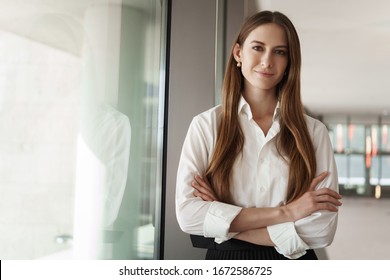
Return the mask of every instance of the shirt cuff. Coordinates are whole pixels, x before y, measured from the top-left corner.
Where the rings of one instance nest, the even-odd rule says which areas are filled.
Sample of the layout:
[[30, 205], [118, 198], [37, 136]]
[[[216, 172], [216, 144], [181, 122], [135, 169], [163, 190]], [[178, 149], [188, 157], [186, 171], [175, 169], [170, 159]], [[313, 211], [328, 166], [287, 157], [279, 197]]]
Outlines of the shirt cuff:
[[233, 237], [236, 233], [230, 233], [229, 231], [231, 222], [232, 222], [242, 209], [242, 208], [237, 206], [220, 202], [215, 201], [211, 203], [211, 204], [205, 218], [203, 231], [205, 237], [211, 237], [215, 238], [215, 242], [221, 243]]
[[290, 259], [296, 259], [306, 254], [306, 250], [310, 248], [299, 236], [296, 232], [294, 222], [285, 222], [287, 223], [275, 224], [277, 225], [268, 226], [267, 229], [271, 239], [275, 245], [275, 249], [281, 254]]

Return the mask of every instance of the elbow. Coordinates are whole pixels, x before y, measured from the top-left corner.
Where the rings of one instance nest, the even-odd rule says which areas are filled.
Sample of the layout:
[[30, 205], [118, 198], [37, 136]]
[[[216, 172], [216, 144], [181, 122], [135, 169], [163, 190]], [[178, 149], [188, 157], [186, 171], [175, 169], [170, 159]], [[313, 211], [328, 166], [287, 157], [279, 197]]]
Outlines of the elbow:
[[179, 227], [184, 233], [191, 234], [191, 227], [189, 221], [179, 213], [177, 213], [177, 220]]
[[320, 228], [316, 227], [315, 229], [309, 230], [304, 233], [302, 232], [299, 234], [302, 239], [309, 247], [313, 249], [324, 248], [331, 245], [333, 243], [337, 227], [337, 214], [328, 214], [329, 219], [327, 223], [323, 223]]
[[334, 232], [323, 232], [323, 234], [319, 234], [314, 236], [300, 236], [305, 243], [312, 249], [316, 249], [323, 248], [327, 247], [331, 245], [334, 239]]
[[327, 247], [331, 245], [334, 239], [334, 234], [329, 233], [328, 235], [324, 236], [323, 237], [318, 239], [317, 244], [313, 244], [316, 246], [310, 246], [313, 248], [323, 248]]
[[183, 232], [188, 234], [203, 235], [203, 225], [202, 221], [198, 216], [191, 211], [186, 211], [186, 207], [177, 207], [176, 212], [176, 217], [179, 227]]
[[176, 212], [176, 219], [178, 223], [179, 227], [183, 232], [188, 233], [190, 227], [188, 222], [188, 218], [186, 218], [182, 211], [181, 211], [177, 209]]
[[329, 246], [333, 243], [336, 232], [337, 226], [338, 217], [337, 213], [336, 213], [325, 228], [325, 229], [317, 234], [320, 236], [319, 241], [319, 247], [317, 248], [323, 248]]
[[199, 225], [188, 219], [180, 218], [177, 219], [180, 228], [184, 233], [189, 234], [199, 235], [203, 235], [203, 230], [201, 230], [202, 226], [203, 225]]

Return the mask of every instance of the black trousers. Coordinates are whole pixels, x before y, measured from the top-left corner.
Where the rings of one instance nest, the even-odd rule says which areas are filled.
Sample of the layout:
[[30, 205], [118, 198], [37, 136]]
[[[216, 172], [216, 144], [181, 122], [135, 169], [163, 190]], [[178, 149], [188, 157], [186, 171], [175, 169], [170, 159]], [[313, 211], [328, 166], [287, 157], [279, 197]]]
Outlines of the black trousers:
[[[208, 248], [205, 259], [208, 260], [290, 260], [282, 255], [278, 253], [274, 247], [270, 246], [264, 246], [258, 245], [243, 241], [235, 239], [231, 239], [220, 244], [215, 243], [212, 239], [199, 236], [190, 235], [192, 242], [195, 247]], [[318, 260], [314, 250], [306, 250], [306, 254], [297, 259], [299, 260]]]

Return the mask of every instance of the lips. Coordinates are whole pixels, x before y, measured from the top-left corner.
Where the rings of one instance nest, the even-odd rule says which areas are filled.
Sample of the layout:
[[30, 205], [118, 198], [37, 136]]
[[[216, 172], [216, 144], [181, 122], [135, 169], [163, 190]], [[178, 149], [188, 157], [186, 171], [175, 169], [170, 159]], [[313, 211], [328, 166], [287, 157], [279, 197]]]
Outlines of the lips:
[[274, 76], [274, 74], [269, 72], [261, 71], [255, 71], [257, 74], [263, 77], [269, 78], [273, 76]]

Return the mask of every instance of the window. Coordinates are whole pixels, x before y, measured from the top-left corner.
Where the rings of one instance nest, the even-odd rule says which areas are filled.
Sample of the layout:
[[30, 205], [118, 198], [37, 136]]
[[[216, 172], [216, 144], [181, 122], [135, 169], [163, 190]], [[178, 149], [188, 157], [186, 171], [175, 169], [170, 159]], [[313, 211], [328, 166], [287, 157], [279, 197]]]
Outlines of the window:
[[324, 122], [328, 124], [330, 137], [334, 150], [339, 176], [339, 180], [341, 191], [349, 194], [360, 195], [377, 195], [378, 188], [385, 191], [384, 194], [388, 194], [390, 187], [389, 164], [390, 156], [388, 128], [389, 128], [389, 116], [383, 116], [376, 117], [368, 116], [364, 117], [338, 116], [324, 116]]
[[0, 49], [1, 125], [0, 204], [1, 217], [0, 228], [0, 259], [53, 259], [57, 258], [108, 259], [147, 259], [158, 258], [159, 250], [161, 183], [165, 86], [165, 51], [167, 28], [167, 1], [148, 0], [64, 1], [17, 1], [7, 0], [0, 16]]

